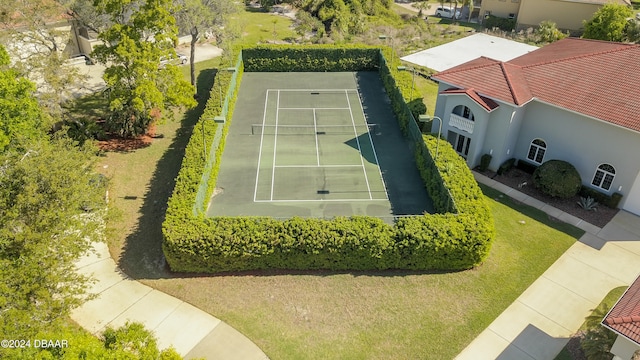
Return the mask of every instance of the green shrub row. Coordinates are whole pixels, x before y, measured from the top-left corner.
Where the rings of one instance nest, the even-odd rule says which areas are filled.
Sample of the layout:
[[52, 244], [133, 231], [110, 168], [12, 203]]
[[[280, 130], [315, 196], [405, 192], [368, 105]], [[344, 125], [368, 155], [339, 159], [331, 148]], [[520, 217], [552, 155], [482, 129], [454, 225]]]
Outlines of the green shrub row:
[[515, 29], [516, 23], [516, 19], [511, 19], [498, 17], [490, 15], [484, 19], [483, 24], [485, 28], [489, 29], [498, 28], [504, 31], [511, 31]]
[[[186, 147], [180, 170], [176, 179], [174, 190], [168, 202], [163, 228], [163, 248], [168, 261], [171, 257], [171, 250], [192, 239], [195, 229], [199, 228], [204, 216], [206, 201], [194, 210], [194, 204], [196, 204], [196, 196], [203, 180], [207, 180], [206, 192], [202, 198], [209, 199], [214, 190], [226, 137], [230, 123], [243, 71], [241, 60], [236, 68], [237, 74], [237, 81], [233, 89], [229, 89], [233, 73], [217, 72], [212, 89], [204, 110], [199, 120], [195, 125], [189, 142]], [[210, 120], [222, 114], [219, 86], [223, 89], [222, 96], [230, 92], [232, 93], [229, 103], [226, 123], [222, 125]], [[203, 156], [205, 144], [211, 146], [218, 126], [223, 126], [220, 146], [215, 149], [213, 159], [207, 159]], [[229, 67], [238, 63], [228, 63]], [[204, 144], [203, 141], [203, 128], [204, 130]]]
[[349, 71], [372, 71], [378, 68], [379, 48], [354, 45], [331, 46], [317, 45], [294, 46], [286, 45], [266, 45], [243, 49], [243, 58], [245, 71], [256, 72], [326, 72]]
[[[402, 218], [393, 227], [377, 218], [357, 216], [336, 218], [331, 220], [294, 218], [282, 221], [267, 217], [222, 217], [206, 218], [201, 213], [196, 216], [189, 210], [194, 200], [193, 190], [199, 186], [194, 181], [205, 166], [185, 169], [186, 157], [202, 157], [201, 153], [188, 149], [177, 182], [190, 181], [188, 186], [176, 184], [163, 227], [164, 234], [163, 251], [172, 271], [193, 272], [219, 272], [275, 268], [282, 269], [300, 269], [364, 270], [377, 269], [455, 270], [471, 268], [481, 263], [487, 255], [495, 232], [490, 214], [479, 189], [466, 165], [449, 145], [441, 142], [437, 166], [431, 161], [434, 144], [420, 136], [421, 156], [418, 160], [428, 189], [441, 199], [437, 208], [444, 210], [456, 209], [455, 204], [460, 204], [457, 213], [449, 213]], [[385, 82], [393, 85], [396, 91], [395, 102], [404, 102], [403, 94], [409, 93], [411, 85], [398, 87], [395, 83], [406, 84], [406, 72], [400, 73], [393, 66], [385, 72], [394, 80]], [[243, 50], [242, 57], [245, 64], [257, 64], [252, 55], [268, 56], [267, 51], [254, 49]], [[211, 190], [216, 184], [217, 160], [208, 183]], [[190, 144], [199, 141], [195, 130]], [[445, 162], [454, 164], [454, 168], [447, 170]], [[402, 109], [400, 105], [394, 103], [394, 109]], [[348, 68], [343, 70], [348, 71], [361, 70]], [[324, 57], [319, 62], [328, 63]], [[335, 54], [326, 50], [323, 54]], [[224, 143], [218, 149], [221, 153]]]
[[622, 194], [616, 192], [610, 195], [601, 192], [589, 187], [582, 185], [579, 194], [584, 197], [590, 197], [596, 200], [597, 202], [614, 209], [617, 208], [623, 196]]

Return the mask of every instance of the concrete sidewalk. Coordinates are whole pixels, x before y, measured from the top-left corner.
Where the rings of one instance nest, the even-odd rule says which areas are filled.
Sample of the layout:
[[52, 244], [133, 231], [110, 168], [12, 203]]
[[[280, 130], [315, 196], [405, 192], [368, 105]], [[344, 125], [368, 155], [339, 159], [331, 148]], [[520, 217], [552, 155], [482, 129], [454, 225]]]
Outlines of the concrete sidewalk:
[[640, 217], [622, 210], [602, 229], [585, 222], [484, 176], [474, 172], [477, 181], [494, 188], [517, 200], [542, 210], [552, 216], [581, 228], [587, 232], [572, 246], [537, 280], [469, 345], [455, 358], [460, 360], [501, 359], [554, 359], [568, 341], [570, 336], [577, 331], [585, 319], [611, 289], [630, 285], [640, 272]]
[[98, 281], [89, 289], [89, 293], [98, 294], [97, 298], [87, 302], [72, 312], [71, 318], [84, 328], [94, 334], [99, 334], [108, 326], [116, 328], [124, 325], [127, 321], [143, 323], [147, 328], [153, 331], [158, 340], [160, 350], [172, 346], [186, 359], [195, 358], [231, 360], [263, 360], [268, 358], [257, 346], [243, 335], [225, 323], [189, 304], [133, 280], [120, 271], [111, 257], [105, 243], [94, 243], [95, 252], [85, 256], [77, 263], [78, 271], [82, 274], [89, 275]]

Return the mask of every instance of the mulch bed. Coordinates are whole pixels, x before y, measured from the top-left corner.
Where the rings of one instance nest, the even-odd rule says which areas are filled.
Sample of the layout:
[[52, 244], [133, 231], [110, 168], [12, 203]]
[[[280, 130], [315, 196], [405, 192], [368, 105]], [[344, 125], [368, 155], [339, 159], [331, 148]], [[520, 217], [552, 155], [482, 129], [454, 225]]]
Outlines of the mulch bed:
[[154, 124], [149, 129], [146, 134], [133, 138], [124, 138], [108, 133], [106, 140], [98, 141], [98, 146], [102, 151], [109, 152], [129, 152], [150, 146], [154, 139], [162, 136], [156, 135], [156, 129]]
[[568, 199], [563, 199], [549, 196], [543, 193], [534, 186], [531, 179], [532, 175], [525, 172], [517, 168], [513, 168], [502, 175], [497, 175], [496, 173], [488, 171], [484, 172], [476, 171], [497, 181], [523, 193], [572, 215], [601, 228], [605, 226], [615, 215], [619, 209], [613, 209], [603, 205], [599, 204], [596, 211], [585, 210], [579, 206], [580, 196], [578, 195]]

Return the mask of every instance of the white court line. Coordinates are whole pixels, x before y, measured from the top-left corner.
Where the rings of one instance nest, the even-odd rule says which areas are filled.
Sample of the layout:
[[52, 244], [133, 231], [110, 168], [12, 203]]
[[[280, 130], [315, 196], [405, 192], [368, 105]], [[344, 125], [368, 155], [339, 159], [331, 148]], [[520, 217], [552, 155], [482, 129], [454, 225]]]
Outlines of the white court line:
[[361, 165], [357, 164], [353, 165], [347, 164], [341, 164], [337, 165], [277, 165], [276, 168], [327, 168], [346, 167], [361, 167]]
[[306, 200], [302, 199], [282, 200], [278, 199], [280, 200], [258, 200], [255, 202], [267, 202], [265, 203], [272, 202], [276, 203], [279, 202], [350, 202], [379, 201], [383, 201], [385, 202], [389, 200], [383, 199], [312, 199]]
[[278, 123], [279, 107], [280, 96], [280, 92], [279, 89], [277, 93], [276, 112], [275, 126], [274, 137], [274, 151], [273, 156], [272, 171], [271, 190], [270, 195], [270, 199], [273, 200], [274, 185], [275, 177], [276, 154], [277, 144], [277, 127]]
[[[376, 150], [371, 136], [371, 132], [369, 130], [367, 133], [369, 138], [377, 168], [380, 176], [380, 180], [382, 181], [383, 187], [385, 190], [385, 197], [388, 201], [388, 194], [386, 184], [384, 181], [378, 159]], [[358, 93], [359, 104], [365, 123], [368, 123], [367, 120], [363, 107], [361, 97], [360, 99], [360, 94]], [[378, 126], [380, 126], [379, 123]]]
[[313, 109], [328, 110], [349, 110], [349, 108], [332, 108], [326, 107], [328, 108], [317, 107], [309, 108], [287, 107], [283, 107], [279, 109], [282, 110], [309, 110]]
[[315, 140], [316, 153], [317, 161], [317, 165], [320, 166], [319, 146], [318, 142], [317, 123], [315, 108], [313, 110], [314, 134]]
[[350, 110], [349, 112], [351, 117], [354, 132], [356, 141], [360, 155], [361, 164], [368, 190], [370, 199], [371, 201], [373, 198], [371, 192], [370, 186], [369, 184], [365, 166], [358, 136], [357, 130], [351, 109], [351, 105], [350, 100], [349, 100], [347, 91], [345, 89], [345, 94]]
[[352, 89], [348, 89], [344, 88], [342, 89], [267, 89], [267, 91], [273, 91], [294, 92], [334, 92], [353, 91], [357, 91], [357, 88]]
[[258, 163], [256, 176], [256, 180], [254, 194], [254, 202], [256, 201], [258, 185], [260, 168], [261, 160], [261, 156], [263, 143], [264, 133], [264, 127], [266, 120], [266, 115], [268, 100], [269, 91], [267, 89], [265, 99], [265, 103], [263, 117], [263, 127], [261, 133], [260, 145], [258, 157]]

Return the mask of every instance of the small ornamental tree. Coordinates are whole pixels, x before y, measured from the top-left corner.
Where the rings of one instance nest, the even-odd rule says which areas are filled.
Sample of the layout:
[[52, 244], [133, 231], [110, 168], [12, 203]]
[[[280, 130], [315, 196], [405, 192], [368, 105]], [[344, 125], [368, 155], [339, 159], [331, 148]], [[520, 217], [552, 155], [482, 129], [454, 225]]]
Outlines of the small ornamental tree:
[[600, 40], [613, 41], [619, 42], [625, 40], [626, 35], [625, 31], [628, 23], [628, 20], [633, 14], [632, 10], [625, 5], [609, 3], [605, 5], [600, 9], [594, 13], [593, 17], [588, 21], [584, 21], [584, 29], [583, 38]]
[[581, 178], [578, 172], [573, 165], [565, 161], [559, 160], [551, 160], [546, 162], [536, 169], [533, 174], [533, 181], [534, 185], [546, 194], [554, 197], [569, 198], [577, 194], [581, 187]]
[[173, 45], [176, 40], [177, 29], [174, 18], [170, 13], [175, 9], [169, 0], [146, 0], [138, 3], [130, 0], [96, 1], [100, 9], [108, 14], [114, 24], [98, 36], [104, 43], [94, 48], [94, 56], [101, 63], [107, 65], [103, 78], [110, 90], [110, 113], [106, 124], [108, 129], [123, 137], [134, 137], [145, 133], [151, 123], [163, 117], [171, 117], [172, 113], [171, 109], [178, 106], [195, 106], [193, 86], [183, 79], [179, 69], [173, 65], [160, 66], [161, 57], [169, 58], [176, 56]]
[[539, 42], [544, 43], [551, 43], [564, 38], [568, 35], [558, 29], [556, 23], [546, 20], [539, 23], [539, 27], [535, 31], [535, 32], [539, 39]]

